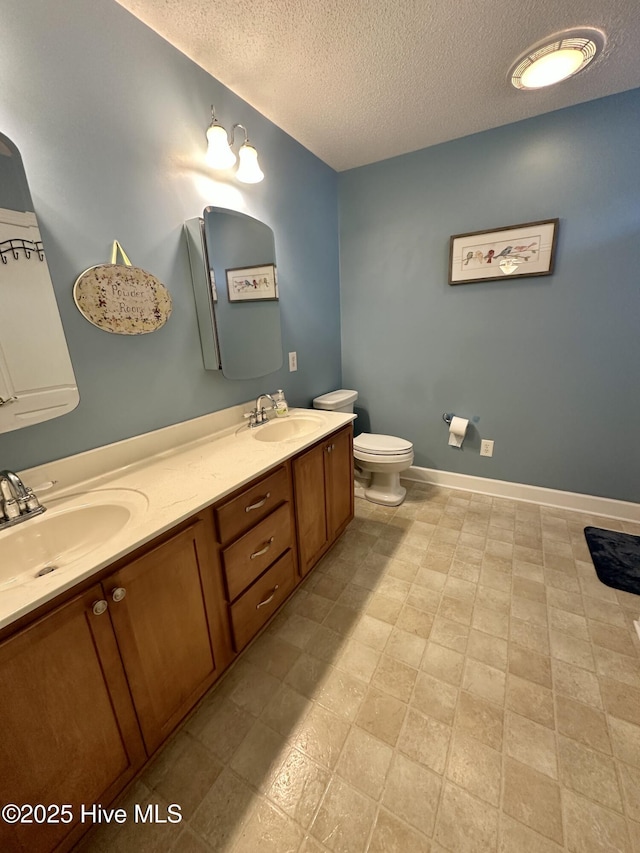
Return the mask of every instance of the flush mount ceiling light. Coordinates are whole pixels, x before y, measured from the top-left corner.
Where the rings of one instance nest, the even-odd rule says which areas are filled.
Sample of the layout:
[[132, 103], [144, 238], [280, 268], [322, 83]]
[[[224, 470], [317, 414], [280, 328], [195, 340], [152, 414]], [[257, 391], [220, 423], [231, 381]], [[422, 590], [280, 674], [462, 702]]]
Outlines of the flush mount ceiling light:
[[[224, 170], [229, 169], [235, 165], [237, 159], [239, 159], [239, 164], [235, 175], [238, 180], [244, 183], [256, 183], [263, 180], [264, 175], [258, 163], [258, 154], [254, 146], [250, 144], [246, 128], [242, 125], [237, 123], [233, 125], [230, 139], [225, 128], [219, 124], [212, 105], [211, 110], [212, 121], [206, 132], [208, 145], [206, 160], [210, 167], [217, 170]], [[240, 128], [244, 133], [244, 141], [238, 151], [237, 157], [232, 148], [234, 144], [236, 128]]]
[[509, 74], [512, 85], [519, 89], [532, 90], [555, 84], [577, 73], [587, 66], [605, 46], [605, 34], [595, 28], [580, 28], [558, 33], [533, 46], [516, 61]]

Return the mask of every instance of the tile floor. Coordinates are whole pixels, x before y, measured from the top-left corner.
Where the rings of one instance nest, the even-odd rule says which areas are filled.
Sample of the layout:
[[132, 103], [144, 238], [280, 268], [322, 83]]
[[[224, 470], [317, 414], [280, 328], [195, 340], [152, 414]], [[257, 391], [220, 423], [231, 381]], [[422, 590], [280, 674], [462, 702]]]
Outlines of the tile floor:
[[640, 644], [630, 621], [640, 615], [640, 598], [603, 586], [596, 577], [581, 531], [589, 523], [640, 533], [640, 528], [546, 507], [413, 483], [403, 506], [390, 510], [358, 500], [354, 523], [266, 630], [213, 690], [126, 796], [126, 803], [180, 803], [185, 820], [181, 825], [101, 827], [82, 845], [82, 851], [201, 853], [445, 853], [592, 853], [640, 853]]

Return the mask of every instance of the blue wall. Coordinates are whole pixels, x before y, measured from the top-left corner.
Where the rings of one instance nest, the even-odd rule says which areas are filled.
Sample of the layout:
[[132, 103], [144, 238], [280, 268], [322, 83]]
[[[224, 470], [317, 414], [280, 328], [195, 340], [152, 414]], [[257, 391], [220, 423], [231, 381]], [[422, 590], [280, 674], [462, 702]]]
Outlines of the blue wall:
[[[416, 465], [632, 501], [640, 500], [640, 91], [634, 90], [340, 174], [342, 346], [344, 386], [358, 389], [370, 431], [400, 435], [415, 443]], [[555, 273], [550, 276], [449, 287], [447, 270], [450, 235], [560, 217]], [[448, 447], [443, 411], [476, 420], [462, 451]], [[479, 457], [480, 437], [496, 440], [493, 458]]]
[[[14, 140], [23, 157], [81, 396], [79, 408], [62, 418], [0, 436], [0, 467], [24, 468], [224, 408], [282, 386], [292, 405], [309, 405], [311, 398], [340, 385], [340, 349], [337, 174], [113, 1], [97, 0], [88, 5], [80, 0], [2, 0], [0, 131]], [[278, 265], [285, 365], [281, 371], [255, 381], [232, 382], [203, 369], [183, 225], [185, 219], [201, 215], [206, 204], [238, 209], [266, 222], [274, 230]], [[72, 302], [72, 283], [85, 268], [109, 260], [112, 241], [118, 238], [134, 263], [153, 273], [170, 288], [174, 303], [173, 314], [164, 329], [141, 337], [113, 336], [87, 323]], [[219, 182], [204, 165], [205, 137], [212, 102], [226, 128], [239, 121], [248, 128], [266, 176], [261, 185], [245, 186], [233, 180]], [[288, 373], [286, 352], [298, 351], [298, 373]]]
[[[364, 422], [371, 430], [404, 435], [415, 443], [417, 465], [629, 500], [640, 500], [639, 292], [640, 246], [640, 90], [614, 96], [338, 175], [113, 1], [97, 0], [89, 8], [78, 0], [3, 0], [3, 47], [0, 53], [0, 129], [21, 148], [82, 399], [77, 410], [59, 419], [0, 436], [1, 465], [20, 469], [229, 406], [281, 386], [293, 404], [308, 405], [313, 396], [341, 385], [359, 388]], [[182, 224], [209, 204], [241, 210], [266, 221], [276, 234], [286, 367], [265, 379], [237, 383], [203, 370]], [[112, 239], [118, 238], [134, 261], [166, 283], [174, 298], [174, 313], [163, 330], [141, 337], [113, 336], [93, 327], [74, 309], [72, 284], [83, 269], [109, 258]], [[447, 271], [449, 235], [560, 216], [556, 273], [550, 277], [448, 287]], [[213, 102], [223, 124], [247, 124], [266, 174], [265, 182], [251, 187], [217, 179], [204, 167], [205, 131]], [[449, 448], [441, 414], [447, 410], [476, 420], [462, 452]], [[479, 458], [480, 437], [496, 440], [494, 458]], [[299, 372], [287, 372], [286, 351], [298, 351]], [[340, 298], [343, 324], [341, 381]]]

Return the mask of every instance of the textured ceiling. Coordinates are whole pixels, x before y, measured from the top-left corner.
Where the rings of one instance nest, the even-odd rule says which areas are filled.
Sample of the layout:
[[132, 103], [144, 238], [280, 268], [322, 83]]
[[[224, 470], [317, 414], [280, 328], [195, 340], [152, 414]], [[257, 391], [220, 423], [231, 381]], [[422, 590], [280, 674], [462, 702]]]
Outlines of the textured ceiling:
[[[117, 0], [124, 7], [333, 168], [340, 171], [625, 90], [640, 87], [640, 17], [637, 0], [531, 0], [515, 3], [511, 0], [317, 0]], [[550, 89], [531, 92], [516, 91], [506, 79], [512, 63], [531, 45], [560, 30], [582, 26], [596, 27], [607, 34], [606, 51], [577, 76]]]

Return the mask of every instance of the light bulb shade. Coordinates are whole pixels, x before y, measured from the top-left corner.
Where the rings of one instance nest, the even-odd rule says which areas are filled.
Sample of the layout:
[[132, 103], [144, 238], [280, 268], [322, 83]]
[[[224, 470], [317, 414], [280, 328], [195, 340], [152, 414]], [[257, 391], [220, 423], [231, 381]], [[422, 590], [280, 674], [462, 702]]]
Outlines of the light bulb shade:
[[258, 159], [257, 150], [246, 141], [239, 149], [239, 164], [236, 173], [236, 178], [243, 183], [258, 183], [264, 179], [264, 175], [258, 163]]
[[587, 66], [603, 48], [605, 43], [604, 33], [594, 29], [572, 30], [557, 34], [529, 49], [516, 63], [510, 73], [510, 79], [513, 86], [519, 89], [534, 90], [560, 82], [577, 73]]
[[207, 134], [208, 148], [206, 158], [207, 162], [212, 168], [221, 170], [230, 168], [236, 163], [236, 156], [230, 146], [225, 128], [216, 123], [212, 123], [207, 130]]

